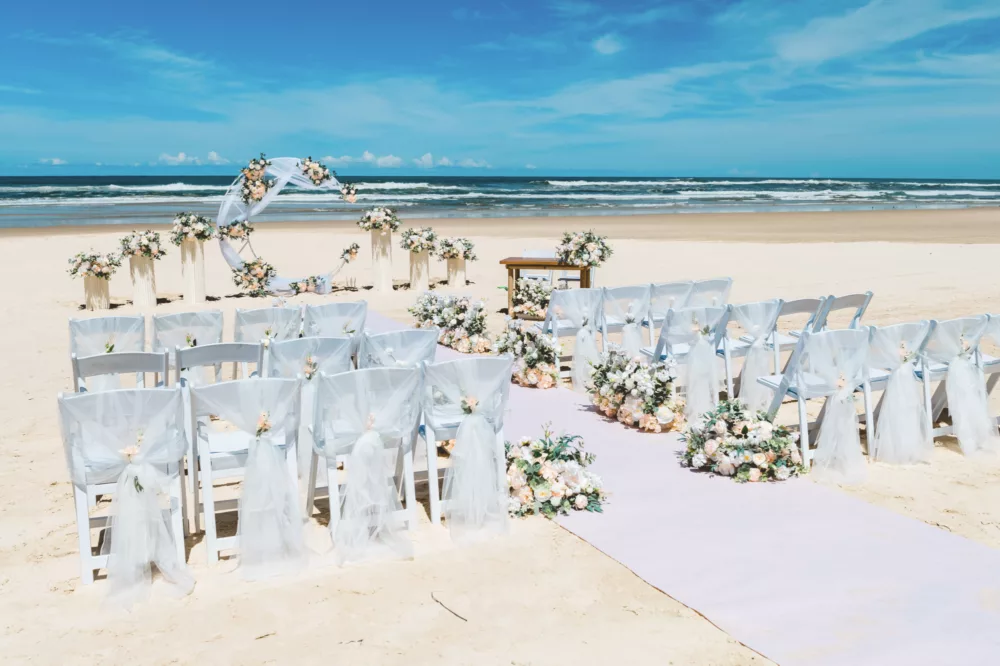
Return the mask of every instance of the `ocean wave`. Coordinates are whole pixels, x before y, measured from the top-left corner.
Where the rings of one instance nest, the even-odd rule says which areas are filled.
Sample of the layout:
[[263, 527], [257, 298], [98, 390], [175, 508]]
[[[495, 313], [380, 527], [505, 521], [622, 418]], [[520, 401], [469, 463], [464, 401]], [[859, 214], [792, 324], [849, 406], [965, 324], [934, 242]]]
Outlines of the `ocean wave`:
[[392, 190], [415, 189], [454, 190], [466, 190], [470, 188], [465, 187], [450, 185], [441, 185], [424, 182], [411, 183], [399, 182], [372, 182], [358, 181], [353, 183], [360, 190]]
[[228, 190], [229, 186], [217, 185], [198, 185], [180, 182], [171, 184], [157, 185], [118, 185], [112, 184], [105, 186], [107, 190], [116, 191], [139, 192], [167, 192], [190, 191], [219, 191], [224, 192]]

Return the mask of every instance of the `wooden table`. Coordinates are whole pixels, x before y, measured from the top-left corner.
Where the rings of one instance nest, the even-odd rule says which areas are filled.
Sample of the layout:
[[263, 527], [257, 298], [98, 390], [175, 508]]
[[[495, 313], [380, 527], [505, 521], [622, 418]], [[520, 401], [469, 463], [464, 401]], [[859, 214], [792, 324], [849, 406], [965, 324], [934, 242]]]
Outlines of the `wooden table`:
[[509, 257], [501, 260], [500, 264], [506, 266], [508, 274], [508, 314], [512, 316], [513, 308], [513, 301], [516, 283], [520, 276], [522, 270], [567, 271], [574, 271], [580, 273], [580, 288], [589, 288], [591, 284], [592, 267], [563, 264], [556, 258]]

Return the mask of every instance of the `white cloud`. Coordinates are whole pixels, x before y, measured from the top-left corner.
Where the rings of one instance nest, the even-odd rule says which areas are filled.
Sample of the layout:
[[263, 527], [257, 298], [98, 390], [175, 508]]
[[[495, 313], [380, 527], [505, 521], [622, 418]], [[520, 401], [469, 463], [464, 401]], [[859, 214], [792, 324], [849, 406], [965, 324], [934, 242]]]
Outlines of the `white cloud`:
[[370, 163], [376, 161], [375, 155], [369, 151], [365, 150], [360, 159], [358, 161]]
[[525, 164], [524, 168], [527, 169], [532, 170], [536, 169], [536, 166], [533, 164], [528, 163], [530, 164]]
[[39, 162], [53, 166], [65, 165], [68, 162], [64, 159], [52, 157], [54, 158], [43, 158], [39, 160]]
[[382, 168], [392, 168], [400, 166], [404, 160], [391, 154], [386, 156], [378, 157], [375, 161], [376, 166]]
[[448, 157], [444, 156], [437, 161], [438, 166], [448, 167], [453, 165], [453, 163]]
[[423, 168], [431, 168], [434, 166], [434, 162], [432, 154], [428, 152], [421, 157], [413, 160], [414, 164], [418, 167]]
[[210, 151], [207, 156], [206, 161], [210, 164], [215, 164], [219, 165], [223, 164], [227, 164], [231, 161], [221, 156], [215, 151]]
[[592, 46], [595, 51], [603, 55], [611, 55], [621, 51], [625, 47], [620, 39], [615, 33], [610, 33], [600, 37], [592, 42]]
[[193, 164], [197, 165], [201, 163], [200, 159], [195, 156], [190, 156], [183, 152], [180, 152], [176, 155], [171, 155], [166, 153], [162, 153], [157, 160], [161, 163], [173, 166], [187, 164]]
[[485, 160], [476, 160], [471, 158], [467, 158], [462, 160], [457, 165], [464, 168], [491, 168], [491, 165]]

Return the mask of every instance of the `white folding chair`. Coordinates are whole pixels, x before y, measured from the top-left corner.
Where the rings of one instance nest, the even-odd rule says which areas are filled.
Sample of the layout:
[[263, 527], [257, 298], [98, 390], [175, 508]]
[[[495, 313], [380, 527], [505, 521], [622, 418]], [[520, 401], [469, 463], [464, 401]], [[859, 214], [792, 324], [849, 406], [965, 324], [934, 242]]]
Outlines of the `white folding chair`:
[[[234, 341], [238, 343], [258, 343], [265, 339], [267, 344], [274, 341], [294, 339], [300, 336], [302, 328], [302, 319], [301, 310], [297, 307], [267, 307], [252, 310], [236, 309], [234, 324]], [[239, 366], [244, 378], [250, 377], [250, 368], [244, 363]], [[263, 375], [262, 367], [256, 367], [256, 374]]]
[[77, 392], [95, 392], [109, 390], [100, 385], [89, 388], [90, 378], [102, 378], [113, 377], [117, 383], [121, 374], [136, 373], [136, 387], [146, 388], [145, 373], [154, 373], [153, 387], [168, 386], [170, 382], [169, 361], [169, 352], [162, 352], [112, 352], [83, 357], [71, 353], [71, 362], [74, 386]]
[[728, 277], [694, 281], [692, 287], [684, 307], [721, 307], [727, 305], [733, 279]]
[[599, 353], [596, 343], [596, 333], [600, 323], [603, 293], [601, 289], [592, 288], [588, 289], [560, 290], [553, 291], [544, 321], [535, 325], [542, 333], [549, 333], [558, 338], [571, 336], [576, 339], [572, 356], [563, 356], [559, 362], [567, 360], [571, 362], [571, 374], [574, 390], [582, 392], [589, 378], [590, 363], [598, 361]]
[[223, 313], [219, 310], [191, 312], [157, 315], [152, 315], [152, 337], [151, 350], [156, 351], [169, 351], [172, 362], [175, 347], [185, 348], [201, 345], [222, 343], [223, 337]]
[[359, 368], [385, 367], [418, 367], [425, 362], [434, 362], [440, 331], [436, 328], [395, 331], [377, 334], [364, 333], [361, 340], [358, 361]]
[[[145, 348], [145, 320], [143, 316], [109, 316], [84, 319], [71, 318], [69, 322], [70, 340], [70, 352], [81, 358], [105, 353], [124, 352], [142, 352]], [[90, 383], [90, 391], [122, 389], [120, 378], [113, 375], [105, 377], [95, 377]]]
[[341, 303], [329, 303], [321, 305], [306, 305], [304, 310], [303, 329], [305, 336], [324, 337], [339, 337], [348, 336], [352, 338], [353, 343], [352, 354], [356, 355], [360, 344], [361, 336], [364, 331], [367, 312], [367, 301], [362, 301]]
[[[727, 329], [721, 340], [721, 348], [716, 353], [724, 358], [727, 392], [730, 399], [736, 396], [753, 411], [766, 409], [770, 402], [769, 392], [756, 382], [759, 377], [770, 375], [771, 359], [767, 347], [769, 339], [773, 342], [778, 317], [783, 303], [780, 298], [766, 301], [731, 306], [731, 312], [728, 323], [737, 322], [742, 329], [746, 340], [741, 337], [732, 340]], [[731, 367], [733, 358], [745, 358], [739, 377], [739, 394], [735, 393], [736, 378]]]
[[608, 332], [622, 333], [622, 349], [633, 356], [638, 354], [645, 342], [640, 328], [644, 325], [648, 328], [648, 338], [651, 342], [653, 334], [649, 319], [650, 285], [641, 285], [611, 288], [603, 287], [602, 304], [600, 322], [603, 346], [607, 349]]
[[[550, 284], [554, 285], [554, 270], [522, 270], [519, 277], [531, 280], [535, 280], [546, 281]], [[556, 259], [557, 253], [553, 250], [534, 250], [524, 249], [521, 256], [527, 258], [549, 258]]]
[[873, 296], [873, 292], [868, 291], [864, 293], [847, 295], [838, 297], [831, 295], [825, 299], [824, 306], [814, 322], [812, 330], [816, 332], [828, 330], [828, 319], [831, 313], [843, 310], [854, 310], [847, 329], [857, 329], [861, 327], [861, 320], [867, 309]]
[[679, 282], [657, 283], [652, 284], [650, 294], [649, 323], [650, 331], [656, 330], [656, 326], [661, 324], [669, 309], [678, 309], [686, 306], [694, 283], [693, 281], [677, 281]]
[[[980, 364], [986, 378], [986, 386], [987, 396], [991, 395], [1000, 378], [1000, 358], [988, 354], [980, 349], [979, 354]], [[983, 337], [995, 345], [1000, 346], [1000, 315], [994, 314], [989, 314], [988, 319], [987, 330]], [[996, 419], [1000, 422], [1000, 416]]]
[[[812, 330], [826, 303], [826, 296], [816, 299], [798, 299], [790, 301], [783, 301], [775, 326], [775, 329], [767, 343], [773, 354], [773, 364], [772, 369], [775, 374], [782, 372], [781, 353], [788, 351], [792, 351], [797, 347], [801, 331]], [[782, 331], [781, 323], [782, 319], [805, 314], [807, 318], [802, 326], [797, 326], [787, 333]], [[740, 341], [749, 343], [753, 341], [752, 336], [744, 335], [740, 337]]]

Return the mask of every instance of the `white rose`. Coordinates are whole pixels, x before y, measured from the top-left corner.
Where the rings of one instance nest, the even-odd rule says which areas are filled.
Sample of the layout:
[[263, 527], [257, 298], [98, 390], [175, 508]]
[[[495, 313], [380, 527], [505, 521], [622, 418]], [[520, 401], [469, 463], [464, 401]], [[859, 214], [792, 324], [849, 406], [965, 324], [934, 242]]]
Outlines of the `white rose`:
[[692, 467], [696, 468], [700, 468], [704, 467], [708, 463], [707, 459], [705, 455], [701, 453], [696, 453], [692, 458]]

